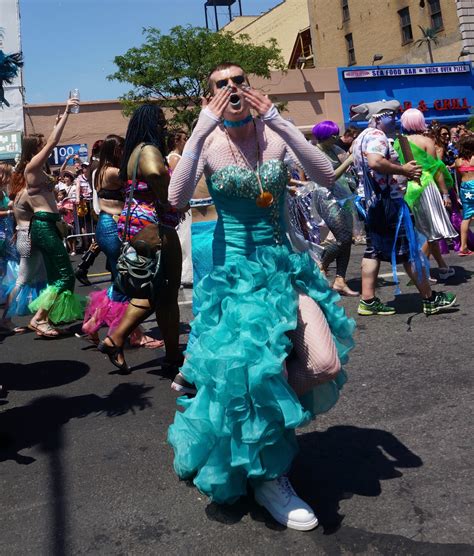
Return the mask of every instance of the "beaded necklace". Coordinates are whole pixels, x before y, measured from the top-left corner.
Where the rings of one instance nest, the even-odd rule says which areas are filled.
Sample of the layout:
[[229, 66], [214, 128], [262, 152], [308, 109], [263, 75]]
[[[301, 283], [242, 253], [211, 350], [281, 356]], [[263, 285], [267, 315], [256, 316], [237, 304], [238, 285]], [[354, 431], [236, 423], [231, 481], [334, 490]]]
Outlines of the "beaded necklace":
[[261, 208], [266, 208], [271, 206], [274, 200], [273, 195], [268, 191], [264, 191], [261, 180], [260, 173], [260, 154], [261, 154], [255, 120], [252, 118], [256, 146], [257, 158], [257, 169], [255, 170], [242, 151], [231, 139], [226, 128], [224, 129], [228, 144], [236, 165], [239, 166], [234, 148], [236, 148], [242, 159], [250, 170], [255, 173], [258, 184], [261, 193], [256, 198], [256, 204]]

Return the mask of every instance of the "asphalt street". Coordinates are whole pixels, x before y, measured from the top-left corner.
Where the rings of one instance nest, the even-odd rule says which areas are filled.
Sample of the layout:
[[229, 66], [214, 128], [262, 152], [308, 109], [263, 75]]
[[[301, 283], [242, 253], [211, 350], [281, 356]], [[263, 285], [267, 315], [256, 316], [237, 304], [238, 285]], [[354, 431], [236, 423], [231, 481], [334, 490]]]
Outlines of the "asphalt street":
[[[121, 555], [186, 554], [271, 555], [308, 553], [320, 555], [474, 555], [472, 517], [472, 389], [474, 309], [473, 283], [474, 257], [461, 258], [453, 253], [446, 258], [458, 273], [439, 289], [450, 289], [458, 294], [459, 310], [447, 314], [425, 317], [413, 287], [406, 286], [407, 278], [401, 274], [402, 294], [394, 299], [390, 265], [382, 266], [380, 298], [393, 301], [398, 313], [389, 317], [356, 317], [357, 300], [345, 298], [341, 302], [357, 321], [356, 345], [347, 368], [350, 377], [336, 408], [298, 432], [301, 449], [290, 476], [298, 493], [315, 508], [321, 525], [309, 534], [281, 528], [250, 496], [231, 506], [220, 507], [210, 502], [190, 484], [178, 480], [172, 469], [172, 451], [166, 442], [167, 429], [174, 416], [176, 395], [170, 390], [170, 378], [160, 370], [161, 351], [130, 349], [125, 354], [134, 371], [128, 376], [117, 375], [104, 355], [74, 336], [52, 341], [37, 338], [31, 333], [7, 337], [0, 342], [0, 382], [9, 386], [9, 396], [0, 402], [0, 555], [116, 554]], [[180, 295], [183, 344], [191, 315], [191, 290], [183, 290]], [[357, 288], [362, 247], [354, 247], [350, 268], [351, 286]], [[94, 276], [94, 289], [106, 286], [107, 276]], [[104, 258], [99, 258], [91, 273], [104, 273]], [[146, 325], [156, 335], [156, 324], [150, 320]], [[91, 289], [80, 286], [77, 291], [85, 293]]]

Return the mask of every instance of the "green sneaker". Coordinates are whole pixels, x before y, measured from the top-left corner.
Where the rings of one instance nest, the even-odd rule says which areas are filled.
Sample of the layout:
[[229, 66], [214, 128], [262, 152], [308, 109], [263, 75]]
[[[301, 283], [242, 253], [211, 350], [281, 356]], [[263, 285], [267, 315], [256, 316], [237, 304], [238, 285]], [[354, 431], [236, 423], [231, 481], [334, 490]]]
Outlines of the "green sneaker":
[[378, 315], [392, 315], [396, 313], [395, 309], [382, 303], [379, 298], [375, 297], [373, 302], [368, 303], [361, 299], [358, 306], [358, 314], [363, 316]]
[[429, 315], [436, 314], [452, 307], [456, 302], [456, 295], [452, 293], [448, 292], [433, 292], [435, 295], [435, 299], [432, 301], [423, 298], [423, 310], [424, 314]]

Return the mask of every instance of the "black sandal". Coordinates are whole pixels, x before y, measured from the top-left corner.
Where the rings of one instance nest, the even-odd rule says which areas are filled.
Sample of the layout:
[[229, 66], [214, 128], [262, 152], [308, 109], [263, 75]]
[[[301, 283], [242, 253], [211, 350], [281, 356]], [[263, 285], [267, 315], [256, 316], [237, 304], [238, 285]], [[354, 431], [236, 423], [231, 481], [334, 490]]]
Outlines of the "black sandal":
[[[106, 338], [98, 344], [97, 349], [102, 353], [107, 355], [110, 361], [115, 367], [119, 369], [120, 374], [129, 374], [131, 371], [124, 358], [123, 363], [119, 362], [117, 358], [118, 354], [123, 356], [123, 347], [117, 346], [113, 340], [107, 335]], [[104, 343], [107, 339], [114, 345], [110, 346]]]

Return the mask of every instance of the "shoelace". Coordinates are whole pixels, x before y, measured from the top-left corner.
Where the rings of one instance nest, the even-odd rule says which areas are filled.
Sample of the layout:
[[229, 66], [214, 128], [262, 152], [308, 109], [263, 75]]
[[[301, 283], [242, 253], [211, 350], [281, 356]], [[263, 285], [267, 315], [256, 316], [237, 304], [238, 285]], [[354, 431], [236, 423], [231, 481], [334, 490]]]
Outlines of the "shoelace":
[[296, 495], [290, 482], [287, 476], [282, 476], [277, 479], [277, 483], [279, 490], [289, 498], [294, 495]]

